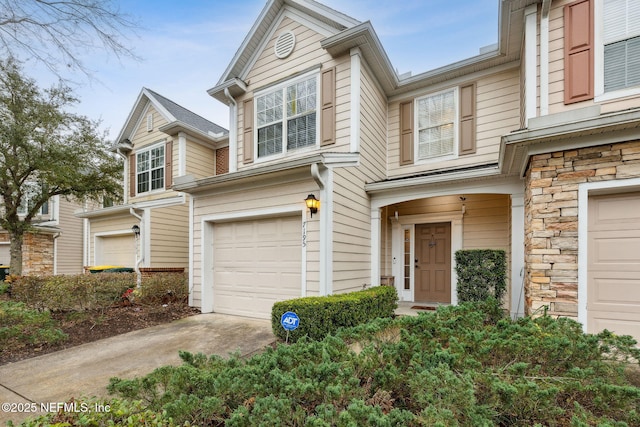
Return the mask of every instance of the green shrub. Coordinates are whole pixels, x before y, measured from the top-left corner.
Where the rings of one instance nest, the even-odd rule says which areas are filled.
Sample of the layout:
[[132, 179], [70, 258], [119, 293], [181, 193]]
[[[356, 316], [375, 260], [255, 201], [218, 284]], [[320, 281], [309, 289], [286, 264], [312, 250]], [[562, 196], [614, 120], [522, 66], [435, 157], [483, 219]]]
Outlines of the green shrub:
[[502, 250], [460, 250], [455, 253], [457, 281], [457, 293], [459, 302], [478, 301], [482, 301], [492, 297], [500, 301], [506, 292], [506, 253]]
[[606, 332], [596, 335], [583, 334], [579, 324], [569, 319], [526, 318], [513, 321], [507, 318], [494, 318], [494, 303], [468, 303], [414, 316], [378, 319], [356, 327], [343, 329], [321, 341], [302, 340], [292, 345], [279, 345], [249, 359], [234, 355], [227, 359], [182, 353], [183, 366], [164, 366], [144, 377], [131, 380], [112, 379], [108, 389], [120, 398], [146, 402], [143, 408], [174, 420], [176, 424], [249, 426], [260, 425], [357, 426], [361, 425], [392, 426], [433, 425], [491, 426], [574, 425], [640, 425], [640, 389], [625, 378], [624, 368], [630, 363], [638, 364], [640, 352], [629, 337], [619, 337]]
[[152, 304], [172, 302], [176, 301], [185, 302], [188, 298], [188, 275], [185, 273], [157, 273], [143, 279], [141, 285], [141, 295], [140, 300], [145, 303]]
[[63, 332], [55, 327], [55, 323], [51, 318], [49, 313], [30, 309], [27, 308], [24, 303], [18, 303], [10, 301], [0, 301], [0, 349], [9, 348], [15, 348], [27, 344], [41, 344], [54, 343], [65, 340], [67, 337]]
[[288, 339], [293, 342], [305, 336], [313, 340], [321, 340], [326, 336], [341, 327], [348, 327], [357, 325], [379, 317], [390, 317], [394, 315], [394, 311], [397, 306], [397, 294], [394, 287], [386, 286], [377, 286], [369, 289], [355, 292], [319, 297], [308, 297], [276, 302], [272, 309], [272, 328], [275, 335], [284, 340], [288, 335], [280, 323], [282, 315], [288, 311], [296, 312], [300, 320], [299, 327], [289, 333]]
[[86, 275], [63, 275], [42, 277], [34, 276], [24, 276], [12, 283], [12, 297], [17, 301], [23, 302], [30, 307], [41, 310], [45, 309], [57, 311], [71, 311], [93, 309], [105, 309], [121, 299], [122, 295], [128, 288], [135, 287], [135, 275], [130, 273], [102, 273]]

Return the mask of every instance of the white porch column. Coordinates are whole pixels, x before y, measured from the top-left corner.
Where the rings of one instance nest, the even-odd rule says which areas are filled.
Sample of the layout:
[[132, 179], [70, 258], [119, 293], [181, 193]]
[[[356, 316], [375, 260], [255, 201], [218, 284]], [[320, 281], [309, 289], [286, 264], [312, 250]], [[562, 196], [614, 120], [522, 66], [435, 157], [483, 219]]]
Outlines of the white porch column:
[[380, 270], [381, 230], [381, 216], [380, 209], [376, 208], [372, 208], [371, 211], [371, 286], [380, 286]]
[[511, 195], [511, 287], [510, 291], [511, 299], [511, 305], [510, 310], [512, 318], [520, 317], [524, 316], [524, 251], [524, 237], [525, 231], [524, 224], [525, 220], [524, 209], [524, 194], [520, 193]]

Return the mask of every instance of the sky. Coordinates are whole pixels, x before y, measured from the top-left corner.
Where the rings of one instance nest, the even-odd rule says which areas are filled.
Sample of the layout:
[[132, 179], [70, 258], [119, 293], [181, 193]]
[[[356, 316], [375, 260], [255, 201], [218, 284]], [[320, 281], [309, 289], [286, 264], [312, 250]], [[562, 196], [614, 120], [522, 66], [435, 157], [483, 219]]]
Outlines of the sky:
[[[122, 128], [142, 88], [146, 87], [227, 129], [229, 120], [227, 107], [208, 95], [206, 91], [215, 86], [268, 0], [113, 0], [122, 11], [141, 24], [140, 30], [126, 41], [143, 60], [119, 59], [101, 52], [84, 56], [85, 65], [93, 70], [93, 79], [89, 81], [81, 75], [64, 76], [75, 82], [73, 91], [81, 101], [75, 111], [94, 120], [101, 120], [101, 129], [107, 131], [110, 139], [114, 140]], [[319, 0], [324, 4], [358, 20], [371, 22], [393, 66], [400, 74], [411, 71], [414, 75], [477, 55], [480, 48], [497, 42], [498, 30], [498, 0], [343, 0]], [[41, 87], [49, 86], [54, 80], [43, 70], [34, 69], [33, 76]]]

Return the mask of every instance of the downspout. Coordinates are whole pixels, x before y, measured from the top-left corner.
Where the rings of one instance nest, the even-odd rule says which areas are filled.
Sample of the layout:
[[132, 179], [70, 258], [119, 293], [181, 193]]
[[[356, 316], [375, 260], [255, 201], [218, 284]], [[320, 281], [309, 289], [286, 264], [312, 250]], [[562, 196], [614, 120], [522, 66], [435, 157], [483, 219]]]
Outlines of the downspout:
[[224, 88], [224, 93], [228, 100], [230, 104], [229, 121], [229, 173], [237, 172], [237, 103], [230, 93], [228, 88]]
[[140, 224], [140, 236], [135, 236], [138, 241], [140, 252], [140, 256], [137, 260], [135, 264], [135, 271], [137, 278], [136, 284], [138, 289], [142, 288], [141, 287], [141, 276], [140, 265], [144, 260], [144, 245], [142, 244], [143, 226], [144, 228], [143, 220], [142, 216], [138, 215], [135, 211], [133, 207], [130, 208], [130, 214], [139, 220]]
[[320, 237], [319, 248], [319, 293], [321, 296], [330, 295], [332, 292], [332, 275], [333, 271], [332, 258], [332, 212], [333, 206], [331, 192], [331, 169], [321, 172], [318, 163], [311, 164], [311, 175], [320, 189], [320, 220], [319, 233]]

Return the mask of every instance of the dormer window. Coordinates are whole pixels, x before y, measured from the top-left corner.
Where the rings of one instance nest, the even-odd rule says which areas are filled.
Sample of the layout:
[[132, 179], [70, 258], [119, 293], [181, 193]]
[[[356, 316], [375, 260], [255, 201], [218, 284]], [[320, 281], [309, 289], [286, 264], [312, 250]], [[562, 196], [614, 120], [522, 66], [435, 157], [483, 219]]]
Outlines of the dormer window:
[[256, 96], [255, 106], [256, 128], [256, 143], [258, 158], [263, 158], [284, 153], [306, 147], [317, 145], [318, 141], [317, 119], [318, 103], [317, 91], [318, 85], [318, 75], [306, 76], [264, 91]]

